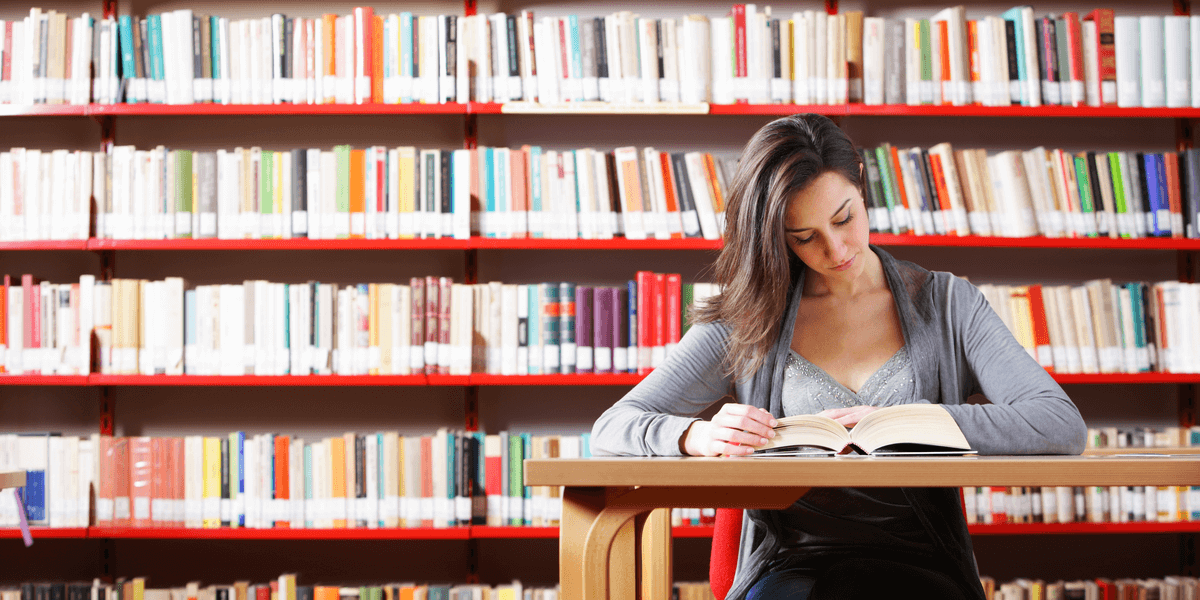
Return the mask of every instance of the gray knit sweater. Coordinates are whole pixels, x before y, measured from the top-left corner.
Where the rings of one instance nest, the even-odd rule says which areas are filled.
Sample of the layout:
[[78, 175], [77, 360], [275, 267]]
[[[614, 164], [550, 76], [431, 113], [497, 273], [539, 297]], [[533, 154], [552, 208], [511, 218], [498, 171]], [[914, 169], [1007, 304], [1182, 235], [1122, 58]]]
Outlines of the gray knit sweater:
[[[871, 246], [879, 256], [900, 317], [902, 332], [913, 363], [915, 384], [910, 402], [940, 403], [953, 416], [973, 448], [981, 454], [1079, 454], [1085, 446], [1086, 427], [1076, 407], [1047, 372], [1018, 343], [975, 286], [946, 272], [931, 272]], [[592, 452], [599, 455], [680, 456], [680, 438], [698, 413], [728, 395], [782, 417], [783, 374], [803, 284], [803, 266], [797, 264], [780, 338], [760, 369], [750, 378], [738, 381], [727, 375], [726, 352], [727, 327], [722, 323], [694, 325], [663, 364], [598, 419], [592, 433]], [[948, 572], [983, 599], [971, 545], [956, 488], [902, 488], [938, 548], [945, 556]], [[737, 572], [727, 600], [739, 600], [763, 574], [765, 563], [777, 550], [779, 520], [773, 511], [749, 510], [744, 521]], [[967, 397], [981, 392], [991, 404], [966, 404]]]

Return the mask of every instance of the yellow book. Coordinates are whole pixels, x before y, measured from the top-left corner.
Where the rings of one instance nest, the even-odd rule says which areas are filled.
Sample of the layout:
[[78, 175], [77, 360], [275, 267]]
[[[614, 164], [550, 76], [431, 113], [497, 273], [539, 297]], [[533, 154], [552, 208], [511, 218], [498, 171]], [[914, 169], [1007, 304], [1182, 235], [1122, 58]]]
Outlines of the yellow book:
[[131, 579], [132, 597], [130, 600], [144, 600], [145, 594], [145, 577], [136, 577]]
[[416, 149], [412, 147], [399, 147], [398, 152], [398, 174], [399, 194], [398, 199], [399, 227], [399, 238], [404, 239], [410, 239], [414, 237], [415, 229], [415, 171]]
[[392, 367], [393, 355], [393, 338], [392, 334], [393, 324], [393, 296], [395, 292], [395, 284], [380, 284], [378, 288], [379, 295], [378, 306], [378, 327], [379, 373], [386, 375], [396, 374]]
[[[203, 442], [204, 446], [203, 459], [203, 470], [204, 474], [202, 492], [204, 508], [202, 526], [206, 528], [220, 528], [219, 504], [221, 495], [221, 457], [220, 438], [214, 437], [204, 437]], [[218, 510], [210, 509], [214, 504]]]

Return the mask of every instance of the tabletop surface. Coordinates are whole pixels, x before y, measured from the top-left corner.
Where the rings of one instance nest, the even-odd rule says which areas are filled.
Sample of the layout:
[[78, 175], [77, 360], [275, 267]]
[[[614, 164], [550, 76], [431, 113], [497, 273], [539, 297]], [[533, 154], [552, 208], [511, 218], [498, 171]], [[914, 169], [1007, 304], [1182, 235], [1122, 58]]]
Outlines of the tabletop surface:
[[1140, 454], [1106, 456], [982, 456], [892, 457], [847, 456], [812, 458], [783, 458], [613, 457], [570, 459], [529, 459], [525, 461], [524, 484], [583, 487], [621, 487], [642, 486], [665, 487], [823, 487], [827, 486], [892, 487], [1026, 486], [1200, 485], [1200, 456]]

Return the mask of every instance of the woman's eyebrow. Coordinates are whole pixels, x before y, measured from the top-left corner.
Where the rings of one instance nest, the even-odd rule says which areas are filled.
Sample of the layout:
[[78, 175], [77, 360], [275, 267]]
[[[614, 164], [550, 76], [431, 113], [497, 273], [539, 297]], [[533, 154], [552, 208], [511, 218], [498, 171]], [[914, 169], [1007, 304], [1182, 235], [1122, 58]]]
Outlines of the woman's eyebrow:
[[[785, 233], [794, 233], [806, 231], [812, 228], [785, 228]], [[851, 199], [848, 198], [841, 204], [835, 212], [834, 215], [835, 216], [839, 213], [850, 203]]]

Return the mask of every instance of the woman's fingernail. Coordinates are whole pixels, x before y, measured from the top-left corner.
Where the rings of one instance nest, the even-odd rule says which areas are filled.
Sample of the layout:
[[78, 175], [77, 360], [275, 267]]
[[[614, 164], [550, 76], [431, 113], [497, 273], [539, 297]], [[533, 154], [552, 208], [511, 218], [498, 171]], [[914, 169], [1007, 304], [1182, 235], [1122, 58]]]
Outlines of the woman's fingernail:
[[760, 440], [760, 444], [764, 444], [768, 443], [768, 439], [766, 438], [761, 438]]
[[776, 419], [772, 419], [770, 423], [771, 426], [774, 427], [778, 426], [778, 422]]
[[772, 438], [776, 436], [775, 430], [774, 432], [773, 430], [768, 432], [768, 437]]

